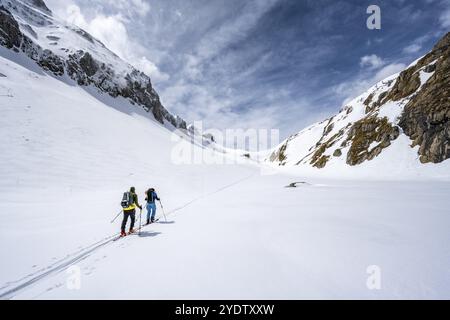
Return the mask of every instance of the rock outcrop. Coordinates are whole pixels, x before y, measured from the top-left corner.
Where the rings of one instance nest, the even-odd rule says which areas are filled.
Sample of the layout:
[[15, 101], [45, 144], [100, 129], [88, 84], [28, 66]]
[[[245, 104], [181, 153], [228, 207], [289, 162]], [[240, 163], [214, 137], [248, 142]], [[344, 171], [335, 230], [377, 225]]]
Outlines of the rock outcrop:
[[5, 47], [9, 49], [13, 49], [17, 52], [22, 42], [22, 34], [20, 30], [19, 25], [12, 15], [4, 6], [0, 6], [0, 44]]
[[360, 120], [354, 123], [349, 132], [346, 141], [344, 141], [344, 145], [349, 143], [350, 147], [347, 153], [347, 164], [352, 165], [360, 164], [367, 160], [371, 160], [380, 154], [384, 148], [390, 147], [391, 142], [399, 136], [399, 128], [389, 123], [388, 118], [368, 117]]
[[288, 142], [287, 142], [283, 144], [283, 145], [270, 155], [270, 161], [275, 162], [275, 161], [280, 163], [280, 165], [284, 165], [284, 161], [287, 157], [285, 154], [286, 149], [288, 144]]
[[405, 107], [399, 123], [400, 126], [404, 131], [413, 141], [412, 146], [419, 145], [420, 162], [425, 163], [430, 162], [437, 163], [450, 158], [450, 54], [450, 33], [448, 33], [435, 47], [431, 53], [421, 60], [438, 60], [428, 68], [425, 72], [435, 72], [423, 87], [411, 100]]

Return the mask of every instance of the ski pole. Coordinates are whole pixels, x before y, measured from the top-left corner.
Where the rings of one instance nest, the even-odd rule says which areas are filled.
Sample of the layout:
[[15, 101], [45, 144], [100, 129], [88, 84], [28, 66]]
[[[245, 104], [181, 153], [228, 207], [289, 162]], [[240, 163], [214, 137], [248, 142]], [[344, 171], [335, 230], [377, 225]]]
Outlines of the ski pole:
[[138, 235], [142, 234], [141, 233], [141, 221], [142, 213], [142, 209], [140, 209], [139, 225], [139, 230]]
[[122, 212], [122, 210], [120, 211], [119, 212], [114, 218], [111, 222], [112, 224]]
[[163, 206], [160, 200], [158, 200], [160, 204], [164, 217], [166, 222], [167, 222], [167, 220], [164, 210]]

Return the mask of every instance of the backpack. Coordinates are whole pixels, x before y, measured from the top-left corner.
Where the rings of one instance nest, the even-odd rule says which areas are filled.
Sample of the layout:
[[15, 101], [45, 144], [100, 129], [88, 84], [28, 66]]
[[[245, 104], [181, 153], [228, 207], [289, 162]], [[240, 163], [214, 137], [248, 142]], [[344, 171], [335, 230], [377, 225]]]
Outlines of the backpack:
[[147, 202], [153, 203], [155, 201], [154, 196], [154, 188], [150, 188], [147, 192], [146, 195], [147, 193], [147, 199], [146, 197]]
[[121, 202], [121, 206], [124, 208], [127, 208], [133, 205], [134, 201], [133, 196], [131, 192], [127, 191], [128, 192], [124, 192], [123, 197]]

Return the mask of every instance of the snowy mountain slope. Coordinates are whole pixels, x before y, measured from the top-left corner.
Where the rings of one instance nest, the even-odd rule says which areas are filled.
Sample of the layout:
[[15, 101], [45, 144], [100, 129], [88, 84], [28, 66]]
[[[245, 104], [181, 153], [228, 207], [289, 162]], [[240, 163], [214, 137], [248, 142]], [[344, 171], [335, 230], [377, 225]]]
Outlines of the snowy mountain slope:
[[[95, 87], [78, 87], [69, 81], [61, 81], [44, 72], [23, 54], [0, 47], [0, 109], [2, 113], [0, 143], [4, 147], [0, 156], [0, 299], [72, 299], [253, 298], [449, 298], [449, 277], [447, 265], [450, 239], [448, 231], [449, 183], [436, 181], [378, 182], [328, 180], [311, 178], [297, 188], [285, 188], [289, 183], [303, 180], [295, 175], [263, 175], [254, 162], [226, 165], [199, 164], [175, 165], [173, 149], [180, 144], [171, 132], [147, 117], [145, 110], [132, 107], [127, 100], [98, 92]], [[151, 186], [156, 187], [167, 215], [167, 223], [158, 207], [160, 223], [144, 228], [141, 236], [135, 235], [116, 241], [110, 241], [119, 233], [120, 217], [111, 225], [110, 220], [119, 212], [122, 192], [132, 185], [136, 186], [141, 203], [144, 190]], [[383, 290], [367, 290], [367, 267], [375, 264], [381, 268]], [[73, 269], [80, 271], [80, 289], [74, 291], [69, 285]], [[213, 158], [227, 156], [195, 144], [195, 150], [202, 150]], [[180, 141], [187, 147], [193, 147], [189, 138]]]
[[[116, 58], [98, 43], [78, 39], [78, 33], [66, 30], [56, 37], [68, 39], [64, 46], [70, 48], [67, 56], [45, 53], [46, 44], [30, 43], [31, 30], [22, 25], [17, 29], [8, 12], [0, 10], [0, 42], [7, 44], [22, 39], [18, 46], [0, 46], [0, 146], [0, 299], [82, 299], [240, 298], [449, 298], [450, 277], [448, 268], [449, 244], [449, 182], [429, 179], [449, 172], [446, 161], [438, 165], [425, 164], [421, 182], [413, 181], [409, 170], [403, 175], [387, 170], [392, 179], [407, 178], [408, 181], [373, 181], [379, 177], [379, 163], [367, 160], [360, 166], [349, 167], [357, 172], [367, 166], [370, 181], [353, 181], [299, 177], [298, 172], [270, 175], [253, 161], [236, 152], [216, 146], [206, 136], [195, 142], [181, 132], [172, 132], [148, 116], [147, 109], [131, 104], [155, 97], [147, 91], [121, 84], [122, 75], [92, 69], [94, 62]], [[113, 223], [109, 222], [121, 209], [119, 204], [123, 191], [134, 185], [142, 202], [145, 189], [153, 185], [162, 199], [167, 217], [167, 223], [158, 207], [160, 223], [144, 228], [141, 236], [134, 235], [113, 242], [119, 231], [120, 217]], [[18, 7], [11, 9], [13, 20], [30, 23], [40, 42], [46, 40], [54, 25], [62, 26], [38, 0], [29, 1], [33, 10], [22, 1], [9, 1]], [[409, 156], [417, 157], [414, 150], [406, 148], [410, 139], [403, 134], [382, 152], [403, 164], [411, 162]], [[382, 290], [369, 290], [366, 285], [370, 265], [380, 266], [382, 273]], [[209, 161], [179, 165], [180, 149], [200, 154]], [[81, 288], [73, 290], [68, 285], [73, 267], [80, 269]], [[319, 140], [326, 123], [311, 129]], [[396, 148], [411, 151], [404, 160]], [[227, 164], [228, 157], [239, 156], [240, 162]], [[298, 188], [286, 188], [291, 182], [301, 181]], [[79, 44], [88, 53], [77, 56]], [[30, 22], [30, 14], [38, 18], [36, 25]], [[154, 115], [158, 106], [149, 104]], [[345, 178], [354, 177], [346, 171]], [[172, 130], [173, 125], [162, 120]]]
[[[335, 116], [313, 125], [290, 137], [274, 150], [266, 160], [282, 166], [313, 167], [318, 168], [333, 167], [332, 172], [340, 162], [340, 167], [357, 166], [371, 161], [385, 164], [389, 167], [404, 166], [424, 167], [419, 163], [440, 163], [450, 157], [450, 125], [448, 120], [450, 115], [450, 97], [448, 92], [450, 75], [450, 33], [447, 33], [431, 52], [413, 63], [404, 71], [384, 79], [362, 94], [345, 105]], [[394, 164], [397, 157], [408, 158], [406, 163]], [[416, 149], [405, 147], [404, 141], [413, 139], [411, 146]], [[394, 148], [396, 152], [389, 155], [387, 151]], [[448, 168], [447, 164], [434, 166]]]
[[140, 106], [148, 112], [152, 112], [155, 119], [163, 124], [167, 122], [171, 126], [182, 129], [186, 129], [186, 124], [184, 120], [169, 113], [161, 104], [158, 95], [153, 88], [149, 77], [124, 61], [88, 33], [78, 27], [67, 23], [53, 16], [43, 1], [25, 0], [0, 0], [0, 44], [14, 51], [22, 51], [46, 71], [58, 77], [67, 75], [81, 86], [93, 85], [99, 90], [107, 93], [113, 97], [121, 96]]

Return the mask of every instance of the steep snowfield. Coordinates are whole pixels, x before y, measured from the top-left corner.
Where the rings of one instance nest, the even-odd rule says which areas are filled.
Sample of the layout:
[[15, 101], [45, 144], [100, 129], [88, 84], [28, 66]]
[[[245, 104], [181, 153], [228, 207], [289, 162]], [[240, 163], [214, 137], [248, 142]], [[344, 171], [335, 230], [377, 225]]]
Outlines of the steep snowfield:
[[[0, 155], [0, 298], [78, 299], [83, 298], [444, 298], [450, 298], [449, 256], [450, 252], [449, 182], [431, 180], [395, 182], [306, 178], [288, 174], [261, 175], [261, 169], [252, 162], [232, 165], [175, 165], [172, 155], [176, 143], [171, 132], [152, 119], [140, 108], [123, 99], [115, 99], [99, 93], [93, 87], [78, 87], [72, 80], [55, 78], [44, 73], [25, 56], [0, 48], [0, 122], [2, 151]], [[112, 242], [119, 229], [120, 218], [111, 225], [110, 221], [120, 209], [119, 203], [123, 192], [131, 185], [135, 186], [142, 202], [144, 189], [154, 185], [162, 199], [167, 215], [167, 223], [159, 210], [160, 222], [143, 229], [141, 236], [134, 235]], [[371, 264], [381, 267], [381, 290], [370, 290], [366, 287], [367, 269]], [[70, 276], [66, 269], [77, 265], [81, 271], [81, 288], [71, 291], [66, 285]], [[306, 181], [297, 188], [285, 188], [290, 182]], [[214, 158], [223, 156], [208, 149], [203, 150]]]

